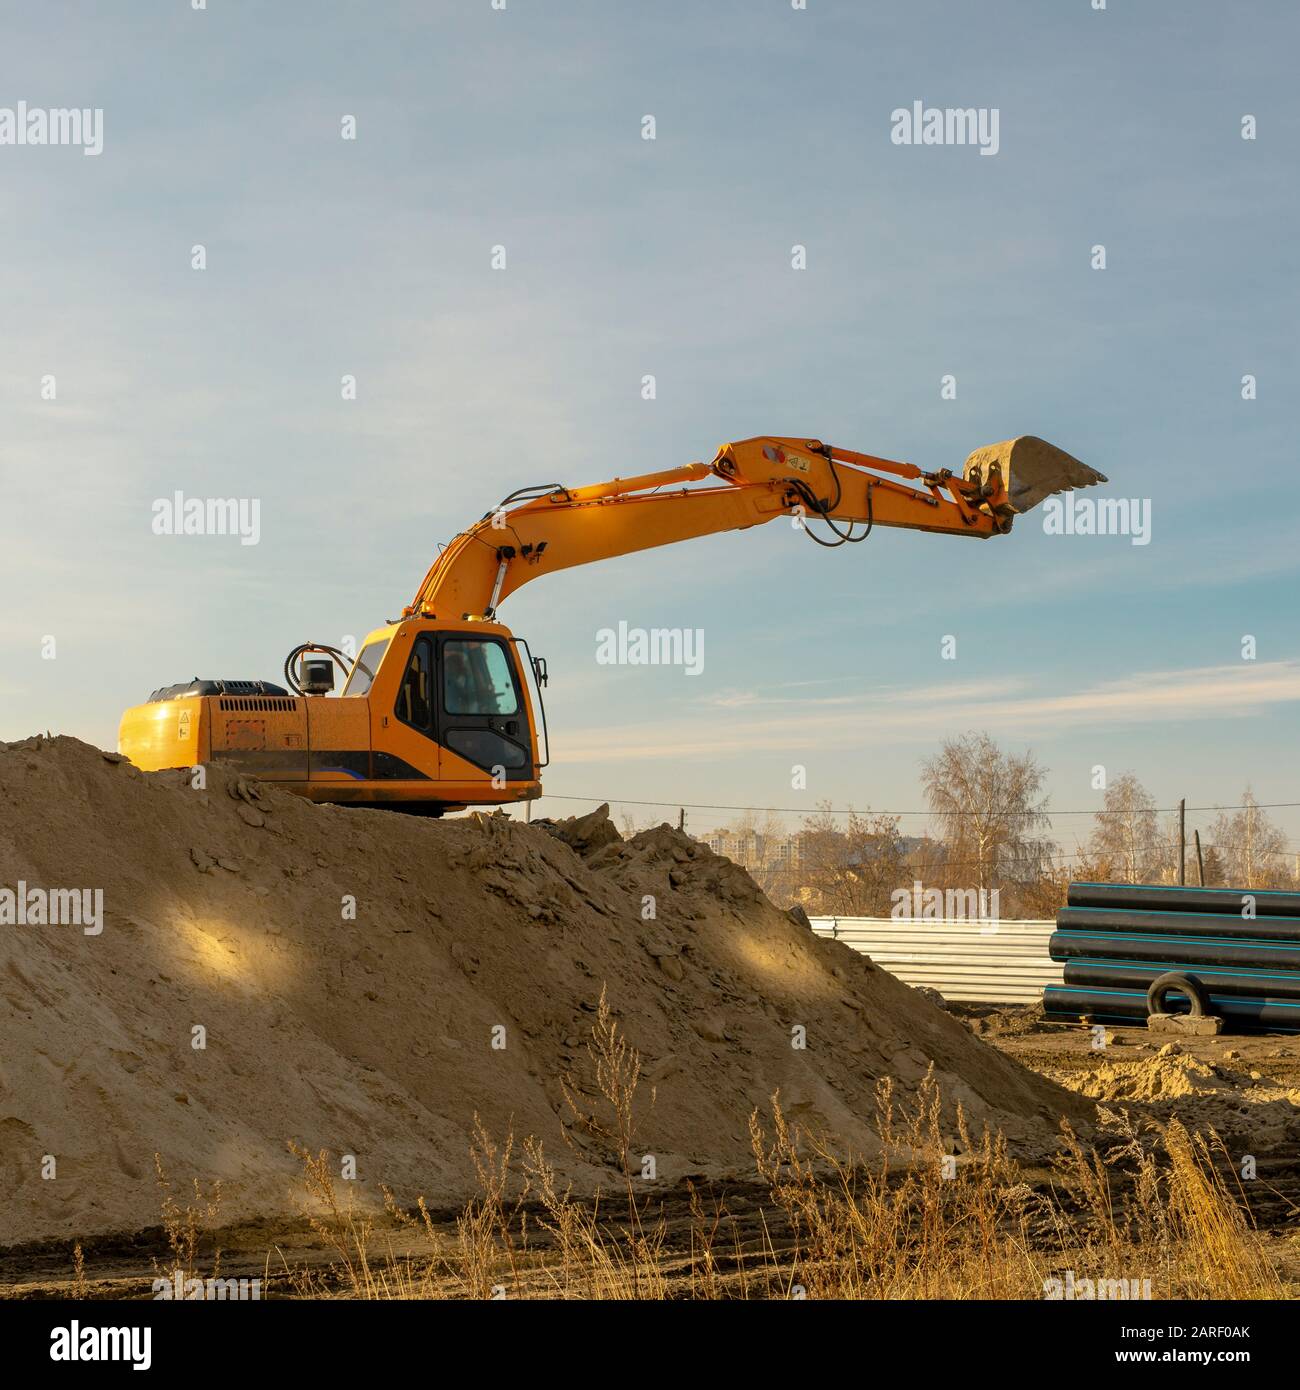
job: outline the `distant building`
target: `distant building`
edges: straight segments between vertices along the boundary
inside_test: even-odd
[[[752,831],[735,831],[725,828],[710,832],[702,838],[710,849],[749,870],[798,869],[801,860],[799,834],[767,835]]]
[[[738,831],[724,827],[709,832],[701,838],[713,852],[726,857],[750,871],[797,873],[826,856],[824,832],[803,830],[775,835],[749,830]],[[943,846],[923,836],[902,836],[899,842],[903,853],[910,862],[942,862]],[[850,846],[846,841],[843,851],[843,863],[851,869],[862,859],[863,849]]]

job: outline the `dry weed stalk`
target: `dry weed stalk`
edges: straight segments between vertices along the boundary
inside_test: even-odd
[[[322,1150],[314,1155],[290,1140],[288,1147],[304,1167],[304,1184],[307,1194],[317,1205],[320,1213],[309,1213],[307,1218],[311,1228],[337,1257],[353,1297],[364,1298],[380,1296],[370,1266],[368,1250],[372,1227],[371,1220],[357,1214],[351,1190],[344,1202],[339,1199],[328,1151]],[[318,1275],[309,1271],[300,1271],[294,1278],[295,1285],[304,1293],[320,1293],[325,1290]]]
[[[549,1271],[552,1286],[564,1296],[653,1299],[667,1296],[660,1260],[665,1230],[662,1219],[647,1225],[648,1202],[643,1202],[635,1186],[640,1179],[634,1172],[634,1143],[637,1131],[637,1097],[641,1079],[640,1057],[619,1029],[602,988],[587,1050],[591,1065],[591,1091],[598,1100],[598,1109],[588,1109],[582,1098],[589,1091],[570,1075],[561,1079],[562,1092],[577,1129],[596,1141],[618,1167],[624,1190],[624,1215],[618,1223],[602,1215],[600,1192],[590,1203],[573,1199],[571,1185],[561,1185],[554,1168],[546,1158],[542,1142],[531,1135],[524,1143],[523,1171],[529,1192],[543,1208],[537,1224],[553,1238],[560,1256],[558,1275]]]
[[[214,1245],[210,1273],[205,1276],[198,1273],[200,1247],[205,1233],[216,1230],[219,1225],[221,1197],[220,1181],[212,1183],[206,1192],[197,1178],[193,1179],[193,1201],[182,1206],[173,1195],[171,1182],[167,1177],[161,1155],[155,1152],[154,1159],[157,1183],[159,1187],[162,1222],[170,1253],[170,1266],[163,1272],[154,1261],[155,1273],[171,1278],[178,1274],[182,1280],[220,1277],[221,1249],[219,1244]]]

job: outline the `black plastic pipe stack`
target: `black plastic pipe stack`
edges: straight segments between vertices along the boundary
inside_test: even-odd
[[[1300,1032],[1300,893],[1100,883],[1072,883],[1049,944],[1051,959],[1064,964],[1064,984],[1044,989],[1044,1008],[1048,1016],[1127,1022],[1144,1020],[1152,1010],[1147,991],[1164,975],[1175,974],[1187,980],[1189,989],[1169,988],[1160,1006],[1166,1012],[1190,1012],[1196,992],[1204,1011],[1223,1016],[1228,1027],[1243,1031]]]

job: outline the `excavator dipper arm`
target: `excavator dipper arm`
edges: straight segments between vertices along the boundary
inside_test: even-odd
[[[928,473],[914,465],[845,450],[814,439],[759,437],[722,446],[710,466],[700,463],[579,488],[552,487],[513,495],[450,543],[431,566],[404,617],[490,618],[508,594],[542,574],[706,535],[758,526],[781,515],[800,516],[810,536],[826,546],[862,541],[876,525],[984,538],[1009,532],[1014,515],[1054,491],[1106,480],[1087,466],[1031,435],[973,452],[960,476],[946,469]],[[712,475],[719,485],[690,487]]]

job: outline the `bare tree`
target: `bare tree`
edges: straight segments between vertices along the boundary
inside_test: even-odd
[[[972,884],[982,890],[1032,882],[1042,876],[1055,846],[1035,833],[1050,828],[1045,799],[1040,794],[1045,773],[1031,752],[1016,756],[1002,750],[987,734],[972,733],[944,742],[938,754],[922,763],[922,783],[929,806],[945,846],[948,880],[955,883]]]
[[[1068,888],[1072,876],[1067,862],[1056,863],[1050,858],[1045,858],[1041,876],[1012,885],[1004,894],[1001,909],[1004,916],[1040,920],[1050,920],[1066,905]]]
[[[897,817],[849,811],[843,830],[838,827],[827,803],[817,815],[806,818],[799,839],[799,878],[808,895],[810,910],[815,914],[854,916],[888,916],[893,891],[903,885],[906,877],[905,850]]]
[[[776,811],[769,809],[761,812],[751,809],[744,812],[731,828],[733,833],[739,836],[755,836],[762,840],[780,840],[787,833],[785,823]]]
[[[1203,849],[1204,881],[1205,886],[1210,887],[1223,886],[1225,882],[1225,873],[1221,857],[1214,845],[1210,844]]]
[[[1082,868],[1085,877],[1131,883],[1157,882],[1163,877],[1168,857],[1154,800],[1136,776],[1128,772],[1106,787],[1103,810],[1096,813],[1092,833],[1084,851]]]
[[[1260,807],[1249,786],[1242,794],[1242,806],[1231,813],[1221,812],[1210,829],[1210,838],[1222,865],[1223,876],[1230,887],[1265,888],[1278,885],[1288,877],[1284,860],[1286,848],[1285,836]]]

